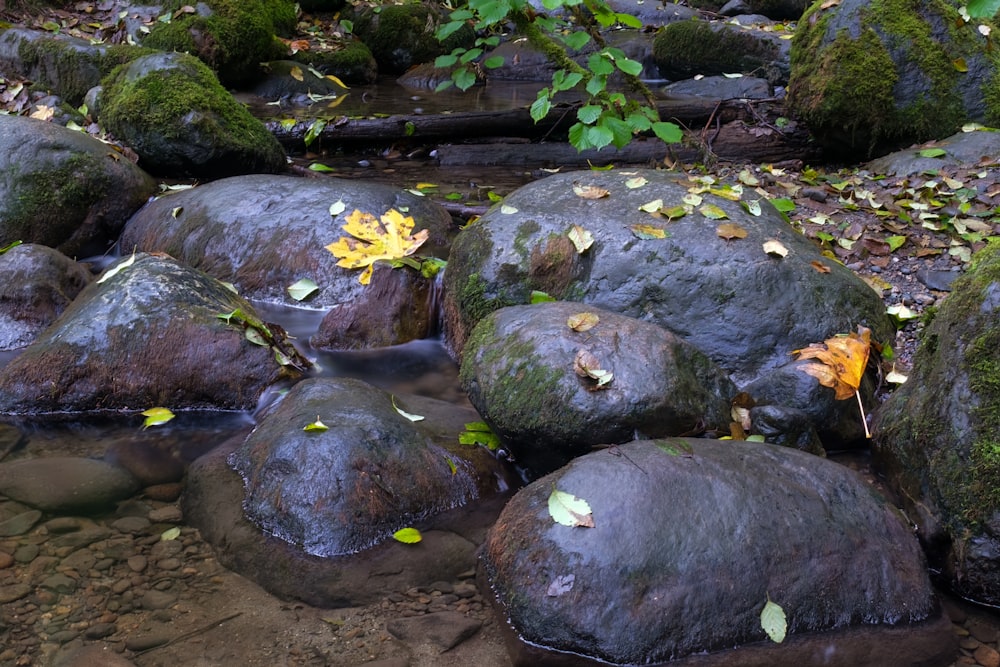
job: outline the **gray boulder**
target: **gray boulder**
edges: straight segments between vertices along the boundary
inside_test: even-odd
[[[86,458],[68,457],[49,457],[6,462],[0,465],[0,494],[44,511],[70,514],[106,511],[119,501],[129,497],[139,489],[139,482],[124,469],[109,463]]]
[[[286,161],[283,149],[260,121],[255,118],[223,88],[213,72],[195,57],[181,53],[155,53],[138,58],[114,70],[105,78],[99,99],[100,121],[105,128],[139,155],[141,165],[154,174],[216,178],[246,173],[275,173],[285,170]]]
[[[729,432],[730,401],[738,391],[722,370],[698,350],[662,327],[611,312],[571,302],[508,307],[493,312],[477,324],[465,348],[461,372],[462,384],[479,413],[515,456],[516,461],[537,475],[550,472],[597,446],[626,442],[637,438],[701,433],[705,431]],[[582,315],[600,318],[594,327],[578,332],[568,325],[568,319]],[[613,373],[611,381],[601,384],[602,372]]]
[[[490,312],[504,306],[529,303],[532,290],[542,290],[557,299],[579,302],[656,323],[680,336],[710,358],[740,386],[790,361],[792,351],[866,324],[876,342],[893,339],[893,328],[876,293],[844,266],[823,257],[816,246],[786,223],[768,202],[748,192],[742,195],[744,205],[760,205],[760,215],[754,217],[737,202],[703,191],[703,202],[672,223],[639,209],[657,200],[667,209],[681,206],[696,184],[676,174],[649,170],[559,173],[518,189],[476,222],[461,231],[453,244],[445,277],[445,332],[451,346],[459,355],[473,326]],[[593,245],[579,254],[567,235],[577,224],[593,235]],[[748,236],[725,241],[716,231],[720,222],[738,224]],[[588,200],[573,193],[574,184],[609,190],[606,197]],[[767,254],[762,245],[769,240],[779,241],[789,253],[783,257]],[[711,203],[729,219],[713,221],[697,209]],[[627,182],[640,176],[648,182],[640,187],[628,187]],[[639,238],[652,235],[640,225],[649,225],[665,238]],[[810,264],[815,260],[831,271],[821,274]]]
[[[77,295],[91,281],[91,274],[83,265],[73,261],[52,248],[35,244],[21,244],[0,255],[0,349],[7,350],[24,347],[33,341],[37,335],[56,319]]]
[[[992,605],[1000,604],[1000,447],[997,437],[1000,428],[1000,252],[995,244],[975,255],[969,272],[953,284],[953,290],[925,329],[907,381],[893,393],[876,416],[873,460],[884,473],[888,483],[898,494],[934,564],[940,566],[947,581],[961,596]]]
[[[511,639],[515,664],[563,665],[569,656],[618,665],[658,664],[699,665],[948,665],[956,651],[948,620],[937,604],[919,545],[901,515],[858,476],[841,465],[791,449],[756,443],[687,439],[669,439],[631,443],[575,459],[568,466],[525,487],[508,503],[483,545],[480,574],[517,639]],[[548,510],[555,490],[587,501],[593,527],[561,525]],[[768,599],[781,606],[787,619],[788,635],[780,646],[768,640],[759,617]]]
[[[108,145],[88,135],[50,123],[25,117],[0,114],[0,236],[7,243],[17,240],[51,246],[70,256],[100,255],[109,249],[127,220],[157,189],[151,177]]]
[[[946,170],[977,165],[985,158],[992,161],[996,155],[1000,155],[1000,133],[984,128],[973,132],[960,132],[923,146],[916,146],[896,151],[870,161],[864,165],[866,169],[875,174],[881,174],[902,176],[926,173],[936,173]],[[933,149],[941,149],[945,153],[931,157],[920,154],[926,148]]]
[[[283,378],[299,376],[298,367],[306,365],[281,332],[261,322],[248,303],[214,279],[163,256],[137,255],[130,266],[125,258],[84,290],[60,317],[0,372],[0,412],[22,414],[114,410],[142,410],[157,406],[172,408],[253,409],[265,388]]]
[[[895,3],[872,3],[865,0],[845,0],[837,3],[814,3],[799,22],[792,44],[792,74],[788,90],[788,109],[806,122],[815,136],[832,152],[852,157],[950,135],[969,120],[995,126],[1000,118],[997,76],[1000,54],[977,28],[986,21],[962,22],[957,3],[937,2],[908,6]],[[956,71],[957,62],[967,71]]]
[[[429,240],[417,251],[420,255],[444,257],[452,220],[445,210],[426,199],[386,185],[329,178],[315,179],[261,175],[227,178],[155,200],[136,214],[129,222],[120,240],[123,248],[165,252],[194,267],[235,286],[250,299],[331,310],[316,336],[317,347],[351,348],[397,344],[428,335],[433,325],[429,316],[432,281],[411,268],[390,269],[388,264],[380,262],[368,287],[359,283],[360,271],[338,267],[336,258],[324,247],[346,235],[341,226],[354,209],[380,216],[390,209],[403,210],[414,219],[415,229],[429,229]],[[313,280],[320,289],[302,303],[292,299],[286,288],[304,277]],[[339,201],[344,203],[344,212],[332,218],[329,207]]]

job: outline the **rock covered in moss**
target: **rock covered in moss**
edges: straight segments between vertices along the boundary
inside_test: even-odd
[[[80,132],[32,118],[0,114],[0,242],[4,245],[14,241],[36,243],[53,247],[68,255],[80,257],[105,253],[115,241],[126,221],[156,190],[155,183],[149,175],[107,144]]]
[[[137,255],[131,264],[124,258],[101,278],[85,288],[59,318],[0,373],[0,412],[18,414],[139,409],[155,407],[252,410],[266,387],[283,378],[300,374],[292,365],[281,365],[278,359],[283,356],[300,365],[305,365],[280,330],[273,330],[259,320],[250,304],[219,282],[164,256]]]
[[[693,19],[669,24],[656,33],[653,44],[653,58],[663,76],[669,79],[686,79],[698,75],[720,75],[726,73],[753,73],[766,79],[773,84],[786,84],[789,74],[789,43],[774,32],[741,27],[733,24]]]
[[[329,98],[347,94],[347,90],[322,75],[320,71],[292,60],[278,60],[266,63],[266,73],[261,75],[251,91],[254,95],[269,100],[278,100],[295,105],[308,105],[314,102],[313,96]]]
[[[311,49],[307,51],[298,51],[291,57],[295,61],[309,65],[325,75],[333,75],[345,83],[350,85],[374,83],[378,74],[378,65],[371,51],[362,41],[351,38],[343,41],[338,48],[324,49]]]
[[[921,538],[952,587],[963,596],[990,605],[1000,604],[1000,246],[993,245],[975,255],[969,272],[954,283],[953,289],[923,333],[907,382],[894,392],[878,414],[875,425],[875,461],[899,495]]]
[[[100,104],[100,120],[107,130],[137,153],[143,166],[153,173],[175,176],[186,175],[205,178],[216,178],[244,173],[272,173],[282,171],[286,165],[283,149],[260,121],[256,119],[223,88],[210,69],[193,56],[180,53],[157,53],[139,58],[113,71],[104,81]]]
[[[0,257],[0,349],[6,350],[24,347],[33,341],[35,337],[59,316],[91,279],[91,273],[81,264],[73,261],[52,248],[35,244],[23,244],[6,251]]]
[[[417,1],[400,4],[390,4],[356,9],[354,15],[354,33],[361,38],[370,49],[378,64],[380,73],[399,75],[412,66],[430,61],[439,55],[450,53],[456,46],[471,47],[475,35],[471,26],[464,26],[442,42],[434,36],[435,29],[447,18],[435,4]]]
[[[596,446],[632,441],[638,436],[655,437],[696,433],[714,429],[728,433],[730,402],[738,391],[722,370],[692,346],[660,326],[582,304],[555,302],[524,306],[513,306],[495,311],[479,322],[466,346],[460,376],[470,400],[519,463],[536,475],[548,473]]]
[[[988,21],[963,22],[955,3],[938,0],[916,4],[899,0],[847,0],[837,3],[815,3],[801,20],[792,43],[792,74],[788,91],[789,108],[807,122],[814,135],[832,151],[853,157],[952,134],[965,122],[976,121],[994,125],[1000,120],[1000,53],[977,28]]]
[[[852,471],[833,462],[787,448],[757,443],[678,438],[637,441],[585,456],[522,489],[510,500],[486,538],[480,561],[482,577],[514,635],[509,640],[514,664],[545,666],[578,664],[710,666],[837,665],[948,666],[956,653],[949,620],[938,607],[920,547],[900,513]],[[554,490],[584,500],[590,512],[577,510],[593,527],[563,525],[552,511]],[[781,645],[770,641],[762,626],[761,613],[768,599],[783,608],[788,631]],[[555,500],[556,512],[566,501]]]
[[[175,0],[168,8],[174,10],[176,15],[168,22],[157,21],[142,42],[144,46],[164,51],[186,52],[196,56],[216,72],[220,80],[227,86],[238,86],[251,82],[260,71],[260,63],[282,58],[289,52],[275,35],[290,35],[295,26],[294,3],[284,0],[209,0],[198,4],[195,12],[180,13],[176,11],[185,3]]]

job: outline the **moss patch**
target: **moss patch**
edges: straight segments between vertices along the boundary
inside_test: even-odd
[[[456,47],[470,47],[475,39],[474,31],[468,24],[451,35],[442,43],[433,35],[443,19],[437,8],[418,2],[408,2],[400,5],[381,5],[378,14],[371,7],[357,13],[354,20],[354,32],[362,38],[371,50],[382,72],[400,74],[414,65],[429,62],[439,55],[449,53]]]

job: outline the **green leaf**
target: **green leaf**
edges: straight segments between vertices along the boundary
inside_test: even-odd
[[[133,265],[135,261],[135,251],[128,259],[121,262],[114,267],[105,272],[105,273],[101,278],[96,281],[96,283],[100,284],[105,282],[123,270]]]
[[[942,157],[946,155],[946,150],[939,148],[928,148],[927,149],[923,149],[918,152],[921,157],[932,158]]]
[[[622,119],[612,116],[605,116],[599,122],[599,126],[610,131],[612,135],[612,144],[618,148],[622,148],[630,142],[633,135],[631,127]]]
[[[614,136],[613,132],[609,129],[603,126],[597,126],[587,128],[587,140],[595,149],[600,149],[612,143]]]
[[[303,278],[290,285],[287,289],[290,296],[297,301],[302,301],[311,295],[319,289],[317,284],[312,280],[308,278]]]
[[[605,90],[607,86],[607,75],[597,75],[599,76],[594,76],[585,84],[585,89],[588,94],[594,97],[601,95]]]
[[[885,242],[889,245],[890,251],[894,251],[901,247],[907,240],[907,236],[898,235],[890,236],[885,239]]]
[[[1,255],[18,246],[22,244],[22,240],[18,240],[12,242],[5,246],[0,249],[0,255]]]
[[[250,326],[245,330],[245,338],[253,344],[264,347],[269,345],[267,340],[257,328]]]
[[[476,76],[471,68],[466,67],[453,72],[452,78],[455,84],[460,90],[465,91],[475,85],[476,81]]]
[[[443,41],[465,25],[465,20],[454,20],[455,14],[459,12],[452,12],[452,18],[453,20],[443,24],[435,31],[435,36],[439,41]],[[466,10],[458,10],[470,15],[469,16],[471,19],[471,13]]]
[[[175,417],[174,413],[168,409],[163,407],[156,407],[145,410],[141,414],[146,417],[143,423],[143,429],[153,426],[157,426],[167,423]]]
[[[325,119],[317,118],[309,127],[303,139],[304,143],[308,148],[322,133],[327,123]]]
[[[653,122],[652,129],[656,136],[666,143],[677,143],[681,141],[683,137],[682,129],[677,124],[669,122]]]
[[[395,400],[395,396],[391,396],[391,402],[394,409],[402,416],[412,422],[416,422],[424,420],[426,418],[423,416],[410,413],[403,410],[397,406]]]
[[[441,92],[453,86],[454,82],[450,79],[441,81],[435,88],[433,92]]]
[[[638,76],[642,70],[642,66],[639,62],[627,58],[614,61],[618,69],[627,74],[634,76]]]
[[[320,419],[318,415],[315,421],[303,427],[303,431],[308,432],[324,432],[330,429],[323,423]]]
[[[320,172],[334,172],[335,169],[326,165],[318,162],[314,162],[309,165],[308,169],[313,171]]]
[[[588,68],[596,75],[602,75],[606,76],[612,74],[615,70],[614,64],[606,57],[601,54],[603,53],[595,53],[590,56],[588,60]]]
[[[458,60],[463,64],[467,64],[472,61],[480,57],[483,53],[483,49],[479,47],[467,50]]]
[[[774,643],[781,643],[785,638],[787,630],[787,622],[785,613],[782,607],[770,600],[769,595],[760,615],[761,626]]]
[[[599,119],[603,110],[600,106],[594,105],[585,105],[580,108],[577,113],[577,117],[579,121],[585,124],[591,125]]]
[[[548,93],[548,89],[546,87],[539,92],[537,97],[530,107],[530,113],[531,117],[536,123],[539,122],[547,116],[551,109],[551,102]]]
[[[584,31],[575,31],[562,37],[562,41],[571,49],[578,51],[585,47],[591,39],[590,35]]]
[[[536,290],[532,290],[530,297],[530,303],[535,304],[549,302],[554,302],[557,300],[548,294],[544,292]]]
[[[171,541],[176,539],[180,536],[181,532],[180,527],[174,526],[164,531],[160,536],[160,541]]]
[[[493,451],[497,450],[501,444],[499,439],[485,422],[472,422],[464,425],[465,431],[459,434],[459,443],[465,445],[482,445]]]
[[[769,201],[779,212],[786,213],[793,211],[795,208],[795,203],[791,199],[785,198],[776,198]]]
[[[616,18],[618,22],[627,27],[637,29],[643,28],[643,24],[641,20],[631,14],[623,13],[616,13]]]
[[[416,128],[415,124],[410,121],[407,121],[404,126],[404,132],[405,136],[412,136],[415,132]]]
[[[488,69],[495,69],[501,67],[504,63],[504,56],[491,56],[483,61],[483,66]]]
[[[564,70],[559,70],[553,74],[552,81],[552,90],[556,92],[569,90],[576,86],[582,79],[582,75],[577,72],[567,74]]]
[[[595,527],[590,506],[586,501],[568,493],[558,490],[554,486],[548,500],[548,510],[551,517],[559,524],[571,527]]]
[[[331,216],[335,217],[346,210],[346,204],[341,200],[343,199],[338,199],[338,201],[331,204],[328,210]]]
[[[436,57],[434,61],[434,67],[444,69],[452,67],[457,63],[458,59],[457,54],[451,53],[453,54],[445,54]]]
[[[407,527],[396,531],[393,534],[393,538],[398,541],[405,544],[414,544],[418,543],[422,540],[422,536],[418,529]]]
[[[724,219],[728,219],[728,216],[723,209],[713,204],[705,204],[697,210],[706,218],[714,220]]]
[[[974,18],[990,18],[996,15],[1000,7],[1000,0],[968,0],[966,5],[969,15]]]

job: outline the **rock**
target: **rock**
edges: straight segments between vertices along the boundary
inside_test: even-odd
[[[278,173],[286,168],[285,154],[279,143],[256,118],[221,86],[212,71],[192,56],[180,53],[157,53],[138,58],[116,70],[104,80],[100,101],[100,123],[137,153],[143,167],[158,175],[216,178],[245,173]]]
[[[106,509],[118,501],[128,497],[138,491],[138,484],[132,476],[121,468],[97,460],[71,457],[49,457],[45,458],[27,459],[0,463],[0,493],[8,497],[43,511],[68,513],[97,511]]]
[[[356,209],[379,217],[391,209],[405,210],[414,220],[414,230],[429,229],[430,238],[419,250],[420,255],[444,257],[450,238],[451,217],[438,205],[394,187],[332,178],[317,179],[256,175],[221,180],[154,201],[133,217],[122,236],[123,247],[168,253],[191,266],[237,286],[241,294],[256,300],[327,309],[337,306],[368,313],[380,325],[385,317],[395,317],[404,323],[414,315],[408,311],[383,313],[384,305],[375,302],[373,295],[383,289],[405,290],[415,295],[400,303],[415,308],[421,293],[426,294],[430,283],[410,268],[395,269],[393,277],[378,275],[389,270],[386,264],[378,267],[369,286],[359,284],[358,271],[341,268],[326,247],[345,234],[341,229],[346,217]],[[347,316],[322,326],[325,340],[347,340],[349,331],[375,332],[376,324],[363,327]],[[311,278],[320,288],[302,304],[290,297],[286,288],[302,278]],[[330,206],[341,201],[346,211],[331,219]],[[399,323],[398,328],[414,328],[410,325]]]
[[[450,53],[457,47],[471,48],[475,37],[471,26],[464,26],[441,42],[433,34],[436,26],[445,19],[437,5],[424,2],[415,2],[406,4],[375,8],[359,6],[346,15],[353,20],[353,33],[369,47],[377,63],[379,73],[398,75],[415,65],[434,60],[437,56]]]
[[[314,50],[298,52],[291,57],[298,62],[313,67],[325,75],[332,75],[349,85],[368,85],[376,82],[378,75],[378,65],[369,48],[361,41],[357,39],[347,39],[346,35],[340,43],[342,48],[318,51]]]
[[[990,246],[974,256],[970,270],[953,284],[953,289],[923,332],[908,380],[891,395],[877,414],[874,426],[873,462],[885,474],[887,483],[899,496],[934,564],[943,567],[942,575],[960,596],[987,604],[1000,604],[1000,460],[995,437],[1000,427],[1000,327],[997,322],[1000,309],[1000,251]]]
[[[681,97],[701,97],[719,100],[744,99],[765,99],[773,96],[773,91],[770,83],[765,79],[749,76],[742,76],[738,78],[730,78],[722,76],[706,76],[699,79],[688,79],[669,84],[660,89],[662,94],[672,98]]]
[[[993,91],[993,80],[997,73],[997,59],[988,38],[978,32],[978,21],[963,22],[956,5],[944,2],[911,6],[895,0],[874,5],[866,0],[845,0],[835,4],[813,4],[799,23],[792,44],[793,75],[788,86],[788,109],[806,122],[817,139],[834,155],[856,156],[949,135],[968,121],[987,122],[1000,114]],[[964,63],[965,72],[956,77],[955,61]]]
[[[177,602],[177,595],[172,593],[155,590],[149,590],[144,593],[139,601],[143,609],[150,610],[154,610],[167,609]]]
[[[699,186],[681,176],[661,171],[635,170],[627,175],[617,172],[572,172],[556,174],[518,189],[474,224],[462,230],[453,244],[444,281],[444,328],[449,345],[459,355],[473,325],[490,312],[504,306],[529,303],[533,289],[543,291],[557,299],[579,302],[656,323],[683,338],[719,365],[740,386],[788,362],[792,351],[865,324],[876,342],[894,340],[893,328],[876,293],[848,269],[823,257],[814,244],[793,229],[763,200],[760,216],[753,216],[735,202],[703,191],[704,204],[718,206],[732,222],[747,231],[747,238],[726,241],[718,236],[715,224],[696,210],[667,224],[638,208],[660,199],[665,209],[683,205],[683,198]],[[577,224],[593,235],[593,246],[579,254],[566,234]],[[573,192],[574,183],[610,191],[607,197],[586,200]],[[790,252],[783,259],[766,254],[761,247],[767,240],[779,240]],[[666,238],[640,239],[631,228],[649,224]],[[626,187],[630,178],[643,178],[648,182],[641,187]],[[820,275],[810,264],[815,261],[831,270]]]
[[[306,380],[296,385],[276,408],[267,413],[230,461],[246,482],[246,496],[243,505],[248,517],[269,533],[301,547],[307,553],[325,557],[356,553],[389,539],[393,532],[423,518],[466,504],[477,494],[477,483],[469,466],[450,457],[447,451],[431,443],[418,424],[399,414],[390,395],[356,379]],[[321,420],[328,430],[307,432],[303,427]],[[459,467],[451,471],[449,460]]]
[[[430,644],[440,652],[448,651],[474,635],[482,627],[482,622],[455,612],[437,612],[421,616],[390,619],[386,624],[386,630],[395,638],[408,644]]]
[[[42,512],[38,510],[30,510],[0,522],[0,537],[5,537],[21,535],[29,531],[42,517]]]
[[[927,172],[939,172],[954,168],[978,164],[983,157],[1000,154],[1000,137],[997,133],[985,129],[971,132],[959,132],[923,145],[905,148],[888,154],[865,163],[864,167],[872,173],[901,176],[916,175]],[[920,153],[927,149],[940,149],[944,154],[928,157]]]
[[[25,244],[14,247],[0,255],[0,349],[9,350],[27,346],[44,329],[56,319],[91,279],[91,274],[84,266],[71,260],[54,249],[35,244]]]
[[[0,589],[0,604],[5,604],[19,600],[30,594],[35,589],[31,584],[15,582]]]
[[[288,104],[299,106],[309,106],[315,102],[309,95],[320,97],[346,95],[348,91],[326,78],[316,69],[291,60],[278,60],[267,63],[266,74],[258,79],[251,91],[254,95],[269,100],[280,100]]]
[[[106,252],[114,242],[128,217],[156,190],[155,182],[147,174],[102,142],[85,134],[32,118],[0,114],[0,170],[5,174],[0,186],[0,234],[5,239],[47,245],[69,256],[99,255]]]
[[[653,45],[653,58],[662,76],[674,80],[691,78],[696,75],[716,76],[726,73],[745,73],[760,76],[773,85],[785,85],[788,81],[790,66],[789,62],[790,44],[773,31],[738,26],[725,22],[712,22],[700,20],[670,23],[655,34]]]
[[[516,461],[536,474],[548,473],[595,446],[627,442],[638,437],[655,437],[716,431],[729,432],[730,402],[738,391],[722,370],[698,350],[660,326],[578,303],[554,303],[507,307],[490,313],[475,327],[464,349],[460,379],[473,405],[515,457]],[[592,328],[575,332],[567,321],[583,313],[598,321]],[[585,368],[613,373],[611,381],[606,384],[586,375]]]
[[[300,371],[276,361],[275,349],[300,368],[309,364],[296,353],[281,331],[269,327],[258,319],[250,305],[216,280],[164,256],[139,255],[133,260],[125,259],[82,292],[58,320],[0,372],[0,412],[31,413],[133,409],[168,405],[172,408],[252,409],[266,387],[284,377],[295,377]],[[249,341],[246,332],[253,331],[259,344]]]
[[[484,544],[481,561],[482,584],[495,592],[499,612],[520,640],[512,640],[514,664],[557,665],[571,655],[613,664],[746,665],[789,664],[947,665],[956,653],[949,622],[937,605],[920,548],[901,515],[854,473],[834,463],[787,448],[755,443],[686,439],[666,439],[631,443],[575,459],[566,467],[525,487],[508,503]],[[594,527],[567,527],[552,520],[548,498],[556,488],[588,502]],[[780,646],[767,641],[759,616],[769,597],[786,611],[789,635]]]
[[[92,644],[84,646],[73,646],[67,647],[57,655],[52,667],[134,667],[135,663],[118,654],[111,645],[99,644]]]

